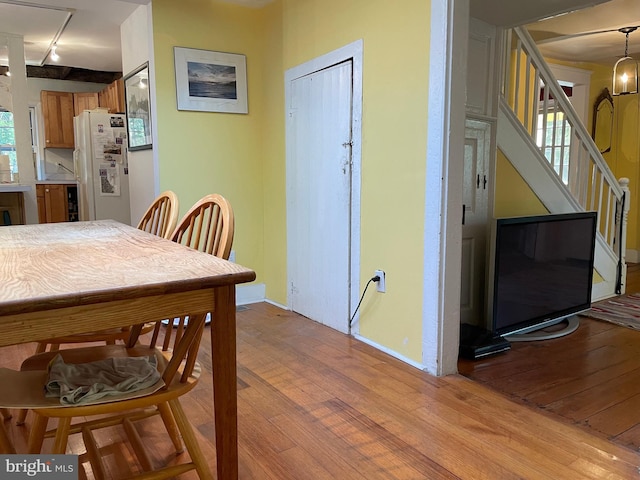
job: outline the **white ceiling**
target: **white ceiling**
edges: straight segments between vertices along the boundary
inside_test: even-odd
[[[528,26],[529,31],[538,44],[540,50],[545,56],[562,60],[574,60],[585,61],[613,66],[617,59],[623,56],[625,48],[625,35],[617,30],[623,27],[632,26],[640,26],[640,0],[612,0],[606,3],[565,15],[537,22]],[[635,58],[640,60],[640,28],[629,35],[629,54]],[[588,32],[597,32],[603,30],[614,30],[613,32],[584,35],[564,39],[563,37]]]
[[[35,0],[31,1],[11,0],[0,0],[0,32],[23,35],[25,45],[25,56],[27,65],[57,64],[48,57],[50,48],[57,37],[58,32],[62,31],[57,42],[57,52],[60,56],[59,65],[96,70],[117,72],[122,71],[120,43],[120,25],[139,5],[147,3],[151,0]],[[6,65],[7,52],[3,48],[0,52],[0,64]],[[69,16],[68,24],[64,24]]]
[[[57,52],[60,56],[59,65],[102,71],[118,72],[122,71],[120,44],[120,25],[140,4],[146,4],[151,0],[0,0],[0,32],[23,35],[25,43],[25,54],[28,65],[56,64],[49,57],[50,48],[57,38]],[[568,40],[560,40],[555,37],[591,31],[613,29],[640,24],[640,0],[470,0],[471,15],[494,25],[507,27],[529,23],[528,27],[534,39],[546,39],[546,43],[539,45],[544,55],[559,59],[589,61],[612,64],[624,51],[624,35],[618,32],[586,36]],[[629,52],[640,54],[640,29],[630,35]],[[260,7],[273,0],[225,0],[230,2],[252,7]],[[6,53],[0,45],[0,65],[7,65]],[[572,13],[561,14],[585,7],[589,8]],[[551,15],[560,15],[549,19],[536,21]]]

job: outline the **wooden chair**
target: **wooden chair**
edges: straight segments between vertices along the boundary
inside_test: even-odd
[[[0,368],[0,381],[10,382],[16,388],[0,390],[0,408],[32,408],[36,414],[29,437],[29,453],[40,453],[45,436],[54,436],[53,453],[65,453],[68,436],[74,433],[82,433],[95,478],[104,478],[104,469],[100,457],[100,451],[92,433],[96,429],[121,423],[143,470],[151,472],[153,465],[132,422],[159,414],[177,451],[182,451],[182,438],[191,458],[191,462],[162,468],[145,477],[156,479],[169,478],[194,469],[202,480],[213,478],[190,425],[179,402],[179,397],[190,391],[197,384],[199,368],[196,358],[206,316],[200,313],[189,318],[188,323],[182,316],[176,328],[164,328],[161,321],[156,322],[148,346],[138,342],[143,325],[133,325],[127,344],[105,345],[40,353],[25,360],[19,372]],[[45,398],[42,387],[46,374],[46,367],[55,355],[60,354],[66,363],[83,363],[114,357],[149,356],[151,351],[157,356],[165,388],[138,398],[126,399],[116,398],[106,403],[75,406],[52,405],[51,399]],[[206,195],[194,205],[181,220],[171,237],[174,241],[210,254],[228,257],[234,236],[234,216],[231,206],[221,195]],[[73,418],[101,415],[99,420],[87,420],[70,425]],[[47,432],[48,418],[58,418],[57,428]],[[165,332],[161,348],[157,346],[161,329]],[[18,395],[16,391],[28,389],[29,395]],[[148,407],[156,407],[149,412]]]
[[[177,195],[171,191],[165,191],[157,197],[149,207],[137,225],[138,229],[166,238],[170,237],[174,230],[178,219],[179,205]],[[125,327],[73,335],[48,339],[37,343],[36,353],[46,352],[47,348],[53,351],[59,350],[61,344],[71,344],[101,342],[108,344],[114,344],[118,341],[125,341],[129,336],[128,328]],[[22,413],[19,418],[18,423],[25,421]]]
[[[152,204],[147,210],[138,224],[137,228],[165,238],[170,238],[177,224],[179,211],[179,204],[177,196],[173,191],[165,191],[156,198]]]
[[[0,425],[0,453],[5,453],[14,454],[16,453],[15,449],[6,432],[3,425]],[[1,408],[0,411],[3,420],[9,420],[12,416],[9,410],[5,408]]]

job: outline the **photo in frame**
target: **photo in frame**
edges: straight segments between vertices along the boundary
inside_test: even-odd
[[[246,57],[243,55],[180,47],[174,47],[174,51],[177,103],[178,110],[235,113],[248,114],[246,67]]]
[[[151,116],[150,103],[149,80],[149,68],[148,63],[145,63],[124,77],[125,102],[127,121],[128,150],[132,151],[152,148]]]

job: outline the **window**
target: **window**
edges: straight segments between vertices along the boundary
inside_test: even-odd
[[[10,168],[12,173],[17,174],[18,170],[13,113],[5,109],[0,107],[0,155],[8,155],[10,159]],[[35,107],[29,107],[30,135],[33,155],[35,160],[38,154],[38,141],[37,130],[36,111]]]
[[[542,85],[539,93],[538,114],[536,132],[536,143],[557,174],[567,186],[569,181],[569,170],[572,141],[572,126],[569,122],[564,112],[558,109],[552,94]],[[560,86],[570,102],[573,96],[574,87],[561,81]]]
[[[568,184],[569,166],[571,147],[571,143],[572,127],[566,119],[563,112],[548,111],[547,115],[539,113],[537,126],[536,143],[542,150],[542,152],[565,184]]]
[[[12,172],[17,172],[17,162],[15,144],[15,133],[14,128],[13,113],[4,109],[0,109],[0,155],[8,155],[10,159],[10,167]]]

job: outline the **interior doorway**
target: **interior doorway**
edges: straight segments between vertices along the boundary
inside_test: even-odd
[[[362,42],[355,43],[290,70],[285,76],[287,165],[287,232],[288,304],[293,311],[345,333],[349,332],[349,321],[353,303],[354,291],[356,298],[359,284],[359,240],[361,69]]]

